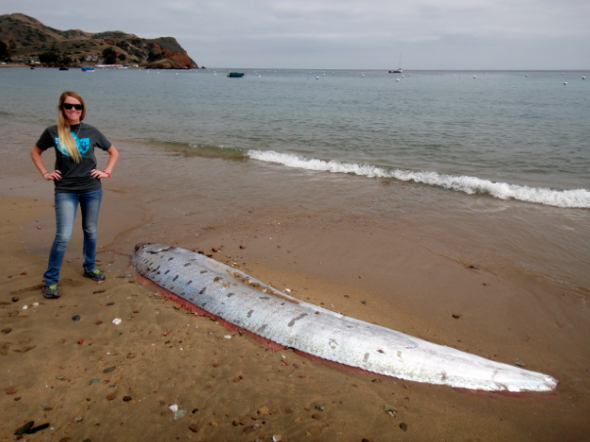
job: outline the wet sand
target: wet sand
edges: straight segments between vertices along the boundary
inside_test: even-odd
[[[44,300],[39,289],[53,235],[52,190],[39,177],[28,160],[27,138],[5,152],[13,160],[12,167],[3,166],[0,184],[1,266],[0,401],[4,414],[0,428],[2,440],[15,440],[14,432],[29,421],[51,426],[21,440],[138,440],[272,440],[295,441],[304,440],[387,441],[391,440],[568,441],[584,440],[590,432],[589,325],[586,299],[530,275],[511,272],[501,273],[445,256],[354,214],[340,222],[332,207],[300,207],[270,189],[249,195],[238,187],[255,187],[258,171],[219,159],[191,158],[121,142],[122,155],[113,178],[104,183],[105,193],[99,226],[100,266],[108,278],[100,285],[81,276],[81,236],[77,231],[70,244],[60,280],[61,299]],[[555,393],[511,395],[469,392],[340,370],[319,365],[286,349],[273,353],[246,336],[230,332],[214,321],[193,315],[136,283],[129,259],[136,242],[162,242],[202,251],[280,289],[290,288],[292,295],[341,313],[505,363],[524,362],[525,368],[550,374],[561,381]],[[194,196],[180,205],[172,196],[185,167],[191,169],[199,180],[181,191]],[[168,409],[175,404],[187,414],[176,414]]]

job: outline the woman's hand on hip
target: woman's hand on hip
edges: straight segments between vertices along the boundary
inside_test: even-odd
[[[92,177],[96,179],[107,178],[109,177],[109,175],[103,171],[100,171],[96,169],[93,169],[90,173]]]
[[[54,180],[52,181],[57,181],[61,179],[61,172],[58,170],[53,171],[55,172],[46,172],[43,176],[44,179],[49,181]]]

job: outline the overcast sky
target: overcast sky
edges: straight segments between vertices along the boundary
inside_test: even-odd
[[[90,32],[121,30],[146,38],[174,36],[197,64],[209,67],[246,68],[384,69],[398,68],[400,53],[403,69],[550,70],[590,69],[590,0],[163,0],[0,0],[0,14],[22,12],[39,20],[49,26],[63,30],[75,28]]]

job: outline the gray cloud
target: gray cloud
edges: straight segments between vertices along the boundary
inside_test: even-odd
[[[85,1],[55,0],[51,2],[36,0],[25,1],[3,0],[0,13],[22,12],[58,29],[80,28],[86,31],[123,30],[143,37],[174,36],[197,63],[213,67],[274,67],[386,69],[396,67],[399,54],[403,49],[403,66],[408,69],[590,69],[589,29],[590,3],[586,0],[455,0],[400,0],[393,2],[378,0],[248,0],[175,0],[164,3],[151,0],[121,0]]]

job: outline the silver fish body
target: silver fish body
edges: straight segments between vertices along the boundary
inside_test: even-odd
[[[452,387],[479,390],[519,392],[526,391],[551,391],[557,386],[557,380],[550,376],[490,360],[445,346],[439,345],[386,328],[351,318],[294,298],[250,277],[242,272],[199,254],[184,249],[157,244],[139,244],[131,261],[139,274],[198,307],[240,328],[273,342],[327,360],[379,374],[419,382],[448,385]]]

